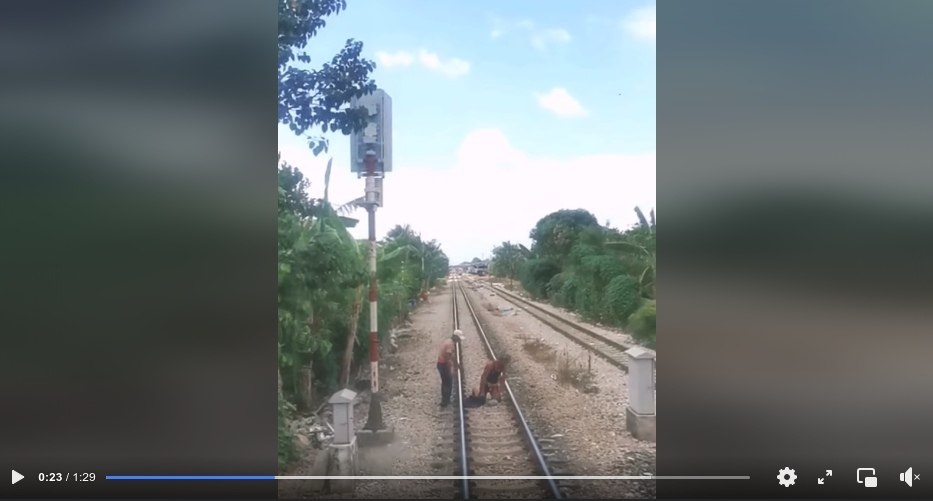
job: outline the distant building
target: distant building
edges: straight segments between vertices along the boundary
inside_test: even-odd
[[[489,261],[481,261],[483,262],[472,263],[471,262],[467,270],[468,273],[481,276],[488,274]]]

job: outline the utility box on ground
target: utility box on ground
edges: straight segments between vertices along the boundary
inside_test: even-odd
[[[334,444],[350,444],[355,437],[354,428],[354,400],[357,394],[349,389],[343,389],[333,395],[328,402],[332,406],[332,410],[334,431]]]

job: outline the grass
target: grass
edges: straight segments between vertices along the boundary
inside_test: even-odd
[[[522,336],[523,342],[523,349],[535,360],[540,363],[550,364],[556,361],[557,355],[555,351],[549,345],[538,339],[532,339],[526,336]]]
[[[585,393],[597,393],[599,389],[594,380],[594,375],[589,365],[590,358],[582,361],[570,356],[566,350],[559,354],[556,350],[542,340],[525,336],[518,336],[523,342],[523,348],[535,361],[555,368],[553,377],[560,384],[564,386],[570,386]]]
[[[599,391],[593,380],[593,373],[587,366],[576,358],[572,358],[565,350],[558,358],[557,363],[556,375],[559,383],[572,386],[577,389],[586,393],[594,393]]]

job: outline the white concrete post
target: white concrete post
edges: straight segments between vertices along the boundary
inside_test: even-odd
[[[354,431],[354,400],[357,394],[349,389],[343,389],[333,395],[328,402],[332,407],[334,434],[334,442],[328,447],[332,452],[327,470],[329,475],[336,476],[355,476],[357,472],[357,443]],[[353,492],[353,479],[331,479],[329,483],[331,492]]]
[[[628,372],[630,405],[634,411],[640,414],[656,414],[654,383],[654,368],[655,354],[649,350],[636,346],[626,351],[629,357]]]
[[[332,413],[334,421],[334,445],[345,445],[350,444],[355,437],[354,430],[354,414],[353,410],[356,393],[348,389],[343,389],[332,396],[328,401],[332,406]]]
[[[656,416],[655,383],[654,378],[656,353],[650,350],[636,346],[626,351],[629,359],[628,366],[628,380],[629,404],[626,410],[627,428],[637,439],[656,441]]]

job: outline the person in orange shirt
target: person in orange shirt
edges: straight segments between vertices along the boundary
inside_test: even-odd
[[[481,377],[479,389],[473,391],[471,396],[473,400],[480,402],[485,402],[487,394],[496,401],[501,401],[502,396],[501,389],[505,379],[505,370],[511,358],[507,355],[503,355],[496,360],[488,362],[485,367]]]
[[[459,329],[454,331],[453,335],[449,338],[444,340],[441,345],[438,353],[437,362],[437,367],[441,380],[441,407],[445,407],[449,405],[452,391],[453,371],[457,369],[457,362],[455,352],[455,343],[461,342],[463,338],[463,333]]]

